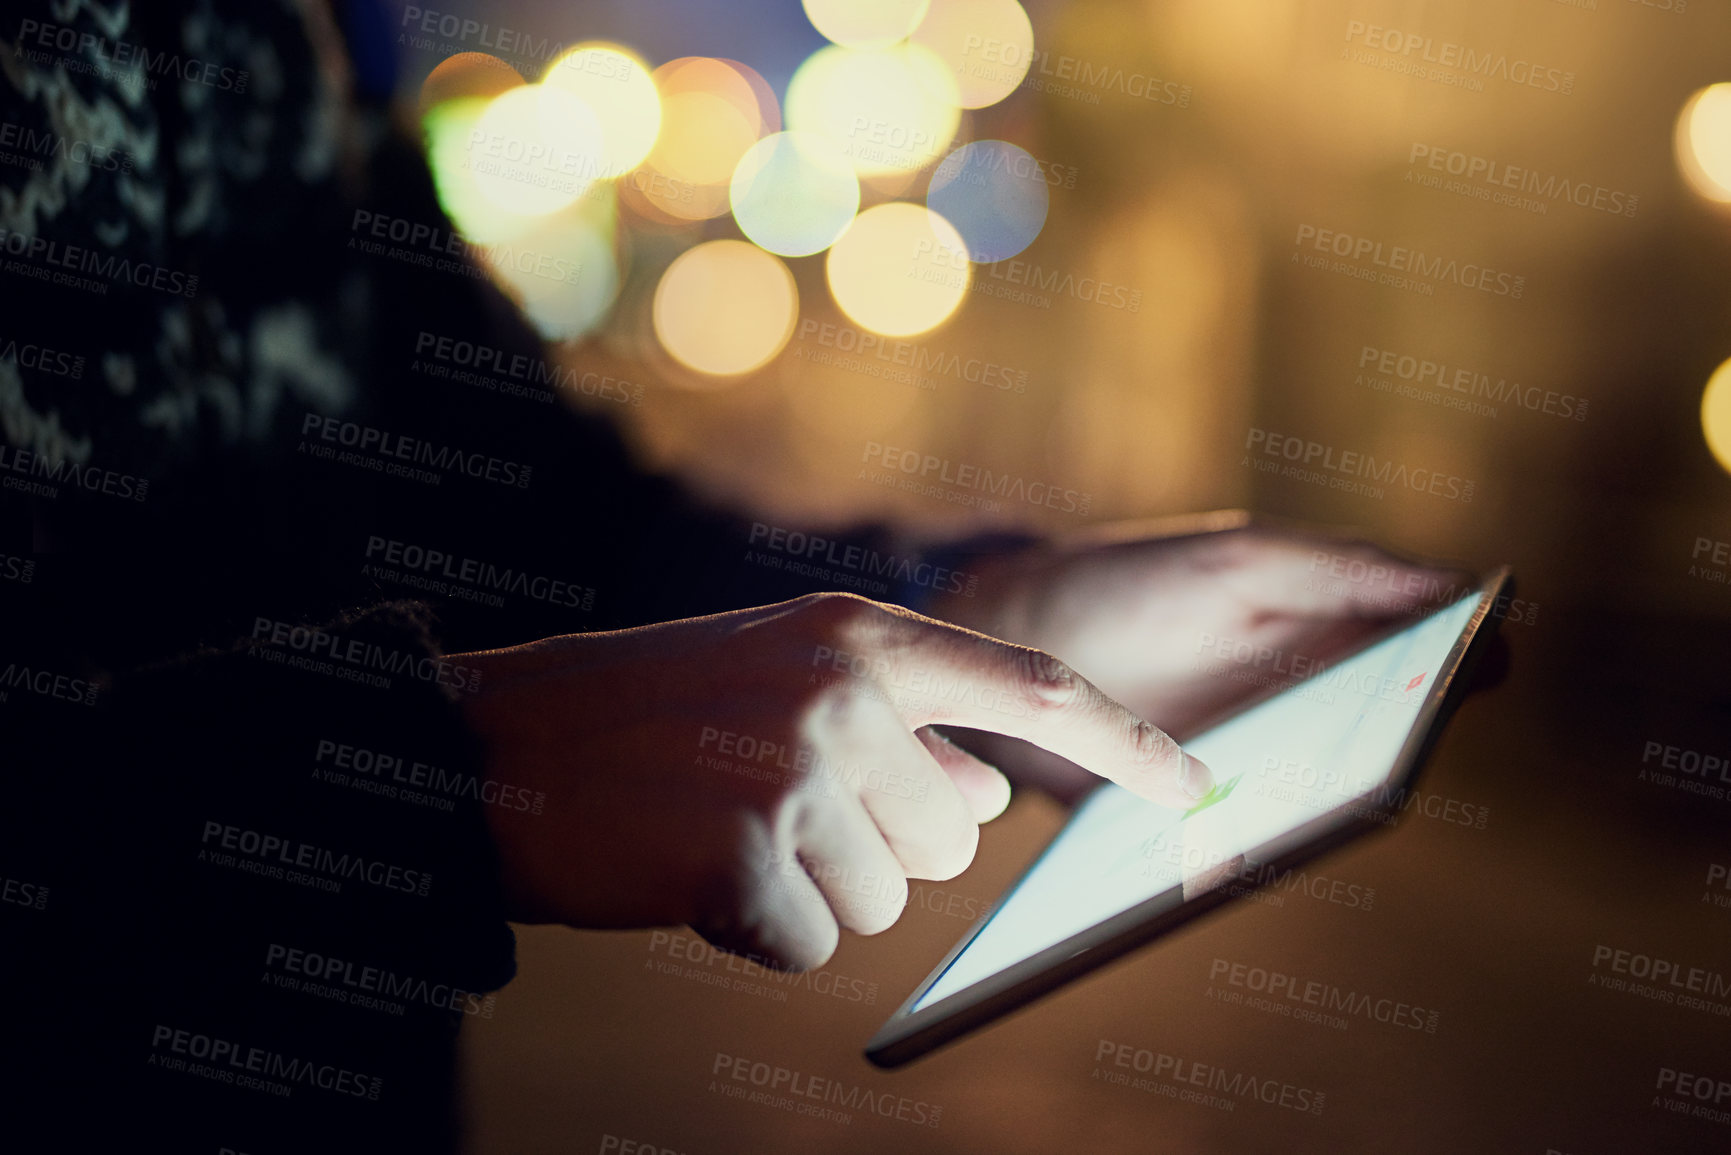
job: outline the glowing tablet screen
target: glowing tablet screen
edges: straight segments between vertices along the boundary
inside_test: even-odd
[[[1390,776],[1440,669],[1484,596],[1476,593],[1331,666],[1189,741],[1185,747],[1211,767],[1217,784],[1211,794],[1186,811],[1157,806],[1109,783],[1088,796],[1033,869],[1001,903],[986,925],[910,1009],[922,1009],[1152,898],[1166,894],[1174,906],[1182,901],[1184,884],[1232,877],[1252,879],[1261,848],[1328,812],[1347,809],[1363,811],[1392,798]]]

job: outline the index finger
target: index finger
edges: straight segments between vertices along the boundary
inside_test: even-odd
[[[905,722],[912,728],[936,724],[991,731],[1022,739],[1063,757],[1157,804],[1186,809],[1212,789],[1213,773],[1161,729],[1139,717],[1051,654],[903,611],[885,635],[874,667],[879,681]]]

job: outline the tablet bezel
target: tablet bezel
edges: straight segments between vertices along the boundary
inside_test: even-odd
[[[1384,801],[1370,806],[1346,806],[1319,816],[1264,846],[1278,849],[1257,859],[1256,880],[1219,886],[1170,906],[1167,890],[918,1011],[910,1010],[985,927],[1004,899],[982,915],[873,1036],[865,1048],[865,1057],[881,1069],[898,1067],[1024,1006],[1082,976],[1100,968],[1272,879],[1342,844],[1387,827],[1398,810],[1386,799],[1412,784],[1462,695],[1472,668],[1496,632],[1497,611],[1513,593],[1512,569],[1505,565],[1488,575],[1476,589],[1482,600],[1446,656],[1387,777]],[[1055,837],[1003,894],[1012,895],[1042,862],[1059,836]]]

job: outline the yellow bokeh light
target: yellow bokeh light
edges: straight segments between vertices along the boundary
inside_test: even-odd
[[[475,123],[466,140],[465,156],[475,188],[492,204],[511,213],[533,216],[554,212],[572,203],[590,186],[598,173],[601,136],[596,120],[582,101],[567,92],[539,85],[524,85],[507,91],[490,101]]]
[[[657,142],[639,170],[622,181],[622,190],[633,209],[650,208],[658,218],[675,221],[693,221],[714,218],[729,210],[729,183],[741,157],[762,135],[765,124],[757,92],[735,68],[720,60],[687,56],[664,64],[653,75],[661,94],[662,122]]]
[[[423,114],[449,101],[477,97],[491,98],[525,83],[525,79],[510,65],[497,57],[482,52],[465,52],[451,56],[435,67],[422,84],[419,109]]]
[[[651,158],[653,165],[670,176],[700,184],[722,184],[728,182],[744,152],[757,142],[760,123],[755,117],[748,119],[735,104],[720,96],[705,92],[686,92],[667,97],[663,136]]]
[[[769,252],[791,257],[811,255],[829,247],[849,226],[860,203],[860,185],[847,158],[830,139],[810,133],[787,132],[765,137],[745,153],[735,170],[730,184],[730,198],[736,222],[747,237]]]
[[[1031,22],[1018,0],[931,0],[930,9],[912,37],[912,42],[930,50],[955,77],[961,107],[982,108],[1006,98],[1022,83],[1031,66],[1034,43]]]
[[[1701,420],[1705,439],[1709,448],[1721,466],[1731,473],[1731,360],[1726,360],[1711,376],[1704,391],[1701,406]]]
[[[577,46],[551,63],[542,79],[544,86],[568,93],[584,102],[595,118],[601,133],[601,179],[616,179],[640,164],[655,144],[662,118],[660,98],[648,68],[637,58],[617,46],[593,43]]]
[[[944,219],[923,206],[894,201],[863,211],[829,253],[826,270],[832,294],[845,313],[860,326],[888,336],[907,336],[931,330],[952,315],[968,291],[972,271],[960,233]]]
[[[780,106],[773,89],[759,72],[744,63],[727,58],[717,58],[722,63],[735,70],[751,88],[757,100],[760,115],[763,121],[762,133],[767,134],[782,131],[783,127]]]
[[[916,170],[935,163],[947,149],[958,127],[960,115],[957,81],[943,61],[925,47],[906,43],[882,50],[859,50],[833,46],[818,50],[801,65],[790,82],[785,103],[789,129],[824,135],[838,143],[860,175]]]
[[[804,9],[813,26],[828,39],[839,45],[858,48],[880,48],[887,47],[907,37],[926,13],[930,0],[803,0]]]
[[[1717,83],[1699,91],[1686,103],[1677,121],[1674,142],[1679,167],[1696,191],[1708,199],[1719,202],[1731,202],[1731,83]]]
[[[777,355],[791,337],[798,314],[797,287],[790,271],[777,257],[741,240],[718,240],[700,244],[680,255],[665,271],[655,291],[652,311],[654,330],[663,347],[678,362],[701,373],[721,377],[738,377],[762,367]]]

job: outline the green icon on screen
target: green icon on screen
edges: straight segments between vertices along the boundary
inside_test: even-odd
[[[1214,786],[1197,804],[1185,812],[1183,816],[1186,819],[1192,817],[1229,797],[1243,776],[1240,774]]]

